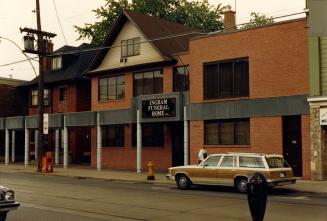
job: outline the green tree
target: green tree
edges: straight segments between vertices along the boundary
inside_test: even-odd
[[[249,22],[243,25],[242,28],[250,28],[263,25],[274,23],[273,17],[269,17],[263,14],[255,13],[257,12],[252,12],[251,14],[251,18]]]
[[[183,0],[133,0],[130,2],[127,0],[106,0],[106,5],[92,11],[95,12],[98,21],[93,24],[87,24],[83,27],[74,26],[79,34],[79,39],[90,39],[92,44],[96,45],[100,45],[108,32],[124,8],[127,9],[139,12],[148,15],[156,16],[167,20],[180,23],[190,27],[201,29],[208,31],[215,31],[223,29],[222,12],[223,7],[221,5],[213,6],[208,3],[208,0],[199,0],[195,1]]]

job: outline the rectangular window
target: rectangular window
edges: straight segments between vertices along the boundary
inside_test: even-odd
[[[62,57],[60,56],[56,57],[53,57],[51,60],[51,69],[54,70],[58,70],[62,68]]]
[[[38,90],[32,90],[31,93],[31,105],[34,106],[38,106]],[[49,89],[44,89],[44,105],[46,106],[50,105],[50,93]]]
[[[121,56],[122,58],[132,56],[139,55],[140,53],[140,37],[136,38],[124,40],[121,41]]]
[[[134,87],[134,96],[144,95],[149,94],[155,94],[162,93],[163,91],[163,75],[162,70],[153,70],[155,71],[150,71],[138,73],[134,73],[134,79],[133,83]]]
[[[227,120],[211,120],[205,121],[205,144],[210,145],[250,145],[250,119],[229,119]]]
[[[60,101],[67,101],[67,86],[63,86],[65,87],[60,87],[59,90],[59,97]]]
[[[124,125],[110,125],[108,126],[103,126],[102,129],[102,143],[104,147],[124,147]]]
[[[212,99],[233,97],[249,96],[249,73],[248,58],[238,59],[230,61],[214,62],[216,63],[206,64],[204,66],[204,95],[205,99]]]
[[[183,66],[179,67],[175,67],[173,70],[173,91],[176,92],[181,92],[188,91],[189,89],[189,77],[188,66]]]
[[[142,124],[142,147],[164,147],[164,125],[161,123],[146,123]],[[136,124],[133,124],[132,129],[132,144],[135,148],[137,140],[136,139],[136,132],[137,134],[136,128]]]
[[[124,99],[125,97],[125,80],[124,75],[118,75],[120,76],[116,76],[105,78],[100,78],[99,81],[99,98],[98,96],[99,101],[118,100]]]
[[[38,104],[38,91],[36,90],[32,90],[31,95],[31,105],[33,106],[37,106]]]

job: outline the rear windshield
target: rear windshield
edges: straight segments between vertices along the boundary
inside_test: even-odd
[[[266,157],[266,158],[269,168],[288,168],[290,167],[286,161],[281,157]]]

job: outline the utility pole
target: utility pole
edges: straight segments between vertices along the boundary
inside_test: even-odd
[[[45,62],[46,64],[45,58],[47,45],[43,45],[45,46],[45,48],[41,46],[39,49],[39,68],[38,89],[38,102],[39,106],[38,110],[39,116],[38,129],[39,133],[38,140],[39,145],[38,146],[37,167],[37,171],[41,173],[42,167],[42,158],[44,150],[44,144],[45,142],[43,130],[44,116],[43,117],[44,111],[44,73],[46,68]],[[37,31],[41,32],[41,30],[40,7],[39,0],[36,0],[36,7],[37,27]],[[47,44],[47,43],[42,42],[43,40],[43,36],[39,33],[38,32],[37,37],[38,45]]]
[[[38,129],[39,133],[38,140],[38,144],[37,169],[38,173],[42,171],[42,157],[44,154],[45,139],[44,128],[44,74],[46,71],[46,57],[49,53],[47,48],[48,44],[48,39],[56,36],[56,34],[51,33],[47,32],[43,32],[41,28],[40,7],[39,0],[36,0],[36,9],[37,25],[37,29],[31,29],[27,28],[19,29],[23,32],[29,33],[24,38],[24,42],[25,50],[24,52],[30,53],[37,54],[39,58],[39,65],[38,88],[38,112],[39,116]],[[37,48],[35,51],[33,42],[34,40],[34,35],[37,35]]]

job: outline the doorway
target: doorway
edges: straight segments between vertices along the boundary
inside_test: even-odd
[[[302,177],[302,156],[301,123],[301,116],[299,115],[297,116],[287,116],[283,117],[283,154],[287,162],[289,163],[293,170],[294,174],[294,176],[301,177]]]
[[[171,124],[172,138],[172,166],[179,166],[184,165],[184,131],[183,122],[175,122]]]

